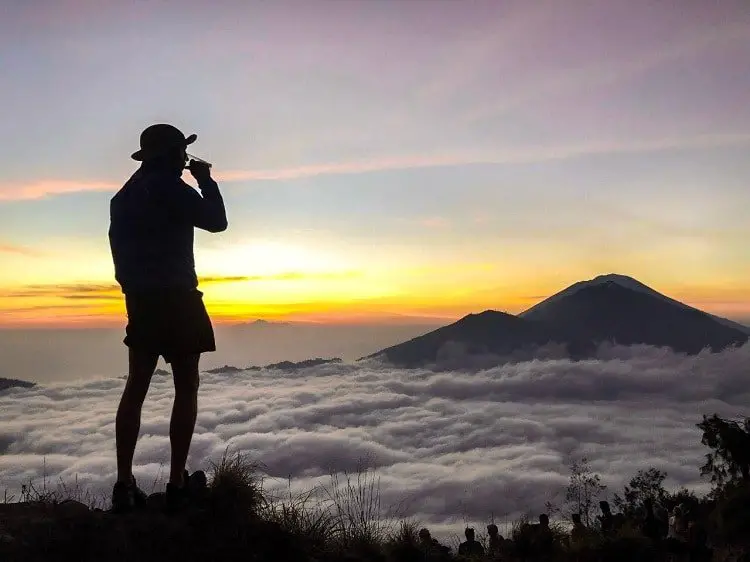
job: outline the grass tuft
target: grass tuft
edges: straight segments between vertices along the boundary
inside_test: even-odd
[[[249,456],[240,452],[230,455],[227,448],[219,462],[210,461],[209,487],[212,504],[217,512],[232,515],[245,514],[251,516],[258,516],[262,510],[267,509],[268,505],[263,492],[263,464],[256,461],[251,460]]]

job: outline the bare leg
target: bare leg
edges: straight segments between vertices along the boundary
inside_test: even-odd
[[[178,486],[183,486],[183,473],[187,459],[197,416],[197,399],[199,384],[199,363],[200,355],[196,354],[172,360],[172,367],[175,390],[175,396],[170,425],[171,461],[169,482]]]
[[[141,411],[159,356],[152,353],[134,350],[129,348],[129,373],[116,416],[116,441],[118,482],[130,482],[132,478],[132,463],[136,444],[140,428]]]

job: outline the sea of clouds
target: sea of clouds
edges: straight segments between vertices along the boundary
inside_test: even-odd
[[[487,523],[491,516],[500,521],[543,511],[546,501],[562,501],[570,463],[587,456],[608,486],[609,497],[639,469],[654,466],[669,473],[668,485],[707,489],[698,472],[706,452],[696,426],[704,413],[731,416],[748,415],[750,404],[750,345],[717,353],[688,356],[646,346],[603,348],[596,360],[573,362],[559,359],[524,362],[481,370],[401,370],[379,364],[340,363],[290,372],[267,370],[203,375],[199,398],[199,414],[189,462],[191,470],[208,468],[209,459],[217,460],[225,450],[246,452],[267,467],[266,487],[282,490],[290,484],[298,491],[329,482],[330,471],[354,471],[365,461],[380,479],[382,506],[398,506],[398,513],[440,527]],[[0,490],[17,491],[24,482],[72,482],[108,494],[115,477],[114,412],[125,381],[118,377],[75,383],[9,389],[0,394]],[[173,392],[170,376],[156,375],[147,399],[135,458],[137,478],[148,492],[153,481],[168,473],[168,428]]]

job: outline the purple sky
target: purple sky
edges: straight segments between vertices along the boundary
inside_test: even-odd
[[[106,239],[108,199],[134,168],[129,158],[142,128],[154,121],[168,121],[200,136],[194,152],[214,162],[230,208],[230,231],[218,238],[198,237],[199,268],[207,275],[252,275],[299,269],[293,258],[265,269],[250,259],[237,259],[237,249],[276,243],[333,271],[363,270],[380,292],[351,285],[351,299],[387,296],[405,302],[416,293],[469,309],[482,306],[522,307],[519,294],[502,293],[511,285],[547,292],[579,279],[613,271],[633,275],[663,291],[696,303],[721,300],[723,313],[750,315],[750,257],[747,246],[750,160],[750,5],[745,1],[355,1],[302,2],[50,1],[5,1],[0,19],[0,54],[3,155],[0,183],[0,288],[27,284],[109,282],[113,274]],[[446,277],[445,288],[406,271],[414,265],[461,271],[487,263],[496,269],[480,278]],[[273,290],[277,300],[305,293],[311,302],[322,302],[323,288],[288,289],[288,283]],[[481,302],[447,294],[457,285],[496,296]],[[249,300],[253,287],[234,297]]]

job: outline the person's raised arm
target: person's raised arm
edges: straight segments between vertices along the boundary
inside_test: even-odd
[[[201,195],[190,189],[186,197],[187,213],[190,220],[195,227],[211,232],[221,232],[226,230],[228,224],[223,200],[217,184],[210,175],[210,165],[194,160],[190,164],[189,170],[198,183]]]

